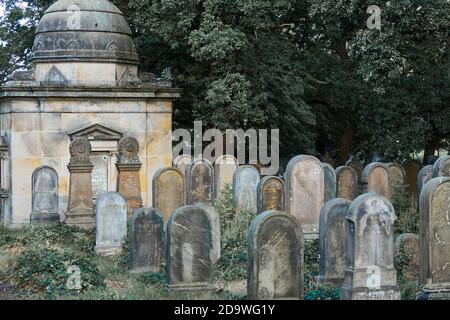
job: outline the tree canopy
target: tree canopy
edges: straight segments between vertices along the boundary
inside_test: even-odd
[[[445,0],[411,0],[389,1],[381,5],[381,30],[368,28],[366,22],[369,17],[367,10],[372,1],[356,0],[157,0],[114,0],[115,4],[124,12],[132,28],[141,59],[141,70],[157,73],[170,65],[174,78],[174,84],[184,89],[183,97],[175,104],[174,127],[191,128],[194,120],[202,120],[206,128],[280,128],[281,155],[286,158],[302,153],[333,156],[339,164],[343,164],[350,154],[358,154],[366,160],[376,154],[386,161],[403,159],[424,149],[426,157],[441,147],[447,148],[450,131],[450,123],[447,119],[449,105],[449,28],[450,2]],[[3,0],[4,14],[0,19],[0,81],[27,63],[36,24],[45,10],[53,1],[45,0],[14,1]]]

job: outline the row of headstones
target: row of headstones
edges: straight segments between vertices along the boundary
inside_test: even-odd
[[[94,167],[90,158],[92,148],[88,139],[84,137],[77,137],[70,144],[70,160],[68,167],[70,174],[70,181],[68,203],[65,222],[70,225],[86,228],[94,227],[95,219],[91,175]],[[36,169],[32,176],[32,212],[30,216],[31,224],[50,224],[60,221],[58,186],[58,175],[55,169],[49,166],[44,166]],[[126,200],[130,215],[135,209],[142,207],[142,203],[139,173],[141,166],[139,159],[139,142],[133,137],[123,137],[118,144],[118,159],[116,166],[118,171],[117,190]]]

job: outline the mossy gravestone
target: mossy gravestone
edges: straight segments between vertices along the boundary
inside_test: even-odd
[[[96,252],[102,255],[116,255],[122,253],[122,245],[127,233],[127,202],[119,193],[111,192],[105,192],[97,199],[96,208],[96,246],[95,248]]]
[[[246,165],[238,168],[235,172],[233,178],[233,184],[232,188],[233,198],[233,206],[237,214],[241,212],[250,212],[257,213],[257,187],[260,180],[260,174],[258,170],[252,166]]]
[[[214,169],[212,165],[208,160],[204,159],[197,159],[192,163],[187,166],[186,171],[186,186],[187,204],[202,203],[213,204],[215,195],[214,194]]]
[[[389,171],[388,166],[384,164],[379,162],[375,162],[370,164],[364,169],[362,177],[362,182],[364,186],[364,192],[373,192],[386,198],[391,199],[389,175]]]
[[[357,197],[358,193],[358,176],[355,170],[348,166],[341,166],[336,169],[336,188],[337,198],[342,198],[347,200],[352,201]]]
[[[280,211],[284,211],[285,202],[284,197],[284,181],[278,177],[272,176],[267,176],[262,178],[258,184],[257,191],[257,201],[258,213],[273,210]]]
[[[329,164],[327,163],[322,163],[322,164],[324,171],[324,202],[326,202],[334,198],[336,198],[336,176],[334,168]]]
[[[286,212],[294,216],[299,221],[302,226],[305,239],[318,239],[320,211],[324,203],[324,171],[321,162],[313,156],[301,155],[292,159],[286,167],[285,180],[285,204]]]
[[[318,282],[321,284],[342,284],[344,279],[344,273],[346,262],[348,239],[348,225],[346,219],[347,212],[351,202],[345,199],[336,198],[329,201],[324,205],[321,211],[320,222],[319,244],[320,256],[319,273]]]
[[[130,230],[130,270],[132,273],[155,272],[159,272],[163,261],[164,243],[164,224],[163,219],[158,210],[151,208],[140,208],[132,215]]]
[[[247,291],[248,299],[252,300],[275,299],[303,299],[303,246],[302,231],[299,223],[294,217],[283,212],[275,211],[267,211],[257,216],[251,223],[248,234],[248,264]]]
[[[394,222],[396,218],[393,206],[385,197],[372,193],[367,193],[356,198],[351,205],[346,218],[349,224],[349,234],[347,259],[344,283],[341,289],[341,300],[400,300],[400,294],[397,284],[397,277],[393,262]]]
[[[389,179],[390,195],[392,196],[397,192],[403,190],[404,187],[405,189],[406,176],[405,172],[403,168],[400,164],[395,163],[391,163],[389,164],[388,165],[389,175]]]
[[[450,178],[434,178],[425,185],[420,197],[420,221],[419,226],[420,244],[420,283],[422,290],[419,299],[439,299],[450,300],[450,222],[449,218],[450,198]]]
[[[398,236],[394,244],[395,262],[396,266],[400,269],[403,276],[407,281],[414,282],[418,282],[419,278],[419,236],[415,234],[403,234]]]
[[[213,263],[212,259],[214,247],[213,241],[214,237],[212,233],[212,223],[209,214],[205,209],[198,206],[185,206],[176,210],[169,220],[167,227],[166,256],[167,278],[166,290],[187,292],[192,291],[204,291],[215,290],[212,283],[213,277]]]
[[[152,191],[153,205],[162,214],[165,224],[167,222],[174,211],[185,204],[185,194],[184,175],[179,169],[168,167],[167,168],[163,168],[157,171],[153,177],[152,181],[153,193]]]

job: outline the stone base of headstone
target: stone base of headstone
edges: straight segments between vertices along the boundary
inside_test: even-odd
[[[320,276],[315,277],[317,284],[322,285],[328,285],[339,286],[343,284],[344,280],[344,278],[327,278],[323,276],[319,275]]]
[[[122,247],[112,246],[96,246],[95,248],[95,252],[100,255],[105,256],[109,256],[120,255],[122,252]]]
[[[197,292],[201,291],[203,292],[208,291],[213,292],[218,290],[218,289],[214,284],[208,283],[197,283],[193,284],[189,284],[171,285],[166,284],[164,288],[166,291],[171,292]]]
[[[437,290],[429,291],[425,289],[422,289],[417,298],[417,300],[450,300],[450,289],[442,290]]]
[[[80,205],[80,206],[70,210],[66,212],[66,216],[65,223],[70,226],[74,226],[79,227],[83,229],[90,229],[95,227],[95,220],[94,209],[89,207]]]
[[[319,234],[314,232],[306,233],[306,231],[303,235],[304,240],[307,241],[311,240],[315,240],[319,239]]]
[[[60,217],[59,213],[32,213],[30,217],[31,224],[34,225],[49,225],[56,224],[60,222]]]
[[[399,288],[396,286],[384,286],[380,288],[376,289],[370,289],[366,287],[355,288],[351,288],[343,286],[340,291],[340,300],[401,300],[401,296]]]

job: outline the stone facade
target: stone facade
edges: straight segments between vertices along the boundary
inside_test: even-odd
[[[139,144],[139,158],[143,162],[139,176],[143,206],[150,206],[152,199],[151,178],[158,169],[172,164],[171,141],[172,117],[172,102],[180,96],[180,90],[171,87],[169,72],[159,79],[156,75],[139,73],[137,65],[139,61],[132,42],[131,32],[120,10],[106,0],[81,2],[78,6],[83,33],[78,32],[66,23],[70,1],[56,1],[44,15],[37,29],[32,54],[32,63],[29,70],[16,72],[12,80],[0,89],[0,134],[8,149],[6,175],[2,175],[2,180],[10,177],[6,200],[2,213],[3,224],[11,227],[29,224],[32,210],[32,184],[31,177],[35,169],[42,166],[49,166],[55,169],[59,178],[58,193],[58,214],[63,215],[68,203],[69,172],[66,166],[70,159],[69,148],[70,141],[77,137],[86,137],[92,145],[92,161],[94,166],[92,174],[93,194],[94,201],[101,192],[116,191],[118,141],[125,136],[135,137]],[[94,27],[93,20],[101,22],[101,26]]]

